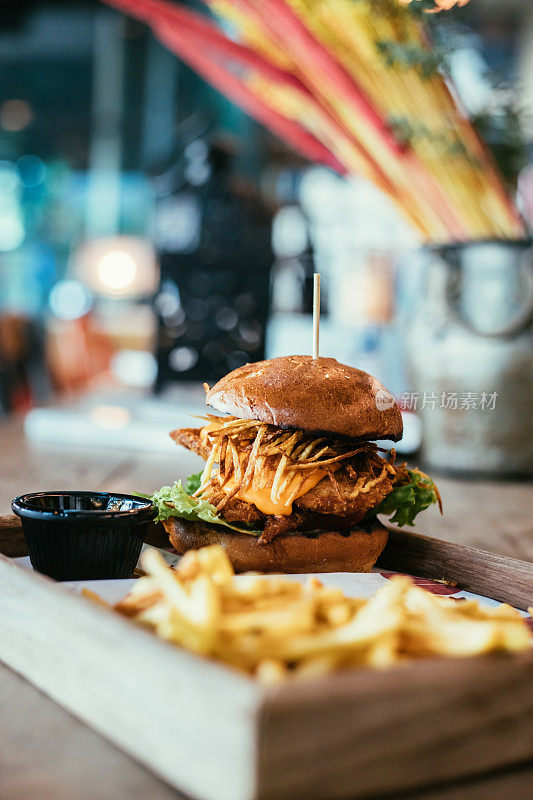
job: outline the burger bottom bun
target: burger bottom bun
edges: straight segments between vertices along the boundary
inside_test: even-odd
[[[224,548],[236,572],[250,571],[283,573],[342,572],[369,572],[386,545],[389,531],[376,520],[364,526],[341,532],[328,531],[278,534],[270,543],[261,545],[254,536],[228,530],[223,527],[188,521],[173,517],[163,522],[171,543],[180,555],[189,550],[217,544]]]

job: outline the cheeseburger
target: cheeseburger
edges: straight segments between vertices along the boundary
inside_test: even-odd
[[[158,491],[152,497],[171,542],[179,553],[218,542],[225,548],[236,570],[279,571],[287,572],[370,571],[387,542],[387,529],[378,521],[377,514],[387,515],[397,524],[412,524],[417,512],[440,500],[435,484],[424,474],[397,463],[394,449],[387,451],[375,442],[381,440],[399,441],[403,431],[401,413],[391,394],[371,375],[328,358],[289,356],[248,364],[229,373],[211,388],[205,384],[207,404],[218,413],[202,417],[203,426],[173,430],[171,439],[199,455],[206,462],[202,472]]]

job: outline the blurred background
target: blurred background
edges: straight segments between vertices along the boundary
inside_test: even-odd
[[[385,195],[363,178],[340,176],[328,168],[305,160],[217,92],[161,44],[146,26],[94,0],[4,0],[0,13],[0,417],[24,416],[26,437],[39,441],[165,451],[171,447],[166,434],[202,406],[201,381],[211,382],[244,363],[278,355],[311,352],[312,272],[322,274],[321,353],[376,374],[403,404],[406,426],[403,450],[444,471],[515,475],[532,473],[531,252],[526,240],[508,248],[486,243],[446,255],[426,246]],[[527,224],[533,222],[533,5],[530,0],[474,0],[467,6],[438,16],[448,44],[450,71],[465,107],[484,135]]]

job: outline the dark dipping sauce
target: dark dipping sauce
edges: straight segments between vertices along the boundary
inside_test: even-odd
[[[12,501],[12,510],[20,517],[32,565],[36,570],[57,580],[80,580],[122,578],[132,577],[148,527],[156,512],[150,501],[130,495],[114,493],[77,491],[52,491],[25,494]]]

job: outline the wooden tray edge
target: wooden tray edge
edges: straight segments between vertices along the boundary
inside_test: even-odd
[[[485,551],[466,545],[457,544],[388,526],[389,536],[387,544],[376,565],[380,569],[404,572],[432,579],[452,579],[457,582],[459,588],[489,597],[500,602],[506,602],[525,611],[533,602],[533,563]],[[27,554],[20,521],[15,515],[0,516],[0,553],[13,558]],[[165,546],[168,541],[165,533],[161,531],[161,526],[153,525],[145,541],[155,546]]]
[[[495,769],[514,767],[531,759],[533,735],[533,651],[509,656],[484,656],[460,659],[441,658],[417,662],[381,673],[370,670],[340,674],[315,681],[278,687],[264,700],[259,721],[259,782],[262,800],[305,800],[312,795],[329,800],[355,800],[414,792],[439,783],[469,779]]]
[[[493,553],[468,546],[444,541],[404,530],[389,528],[389,538],[387,544],[376,565],[380,568],[404,572],[432,579],[452,579],[457,582],[458,588],[491,598],[500,602],[508,603],[522,610],[527,610],[533,603],[533,563]]]
[[[0,554],[0,592],[2,607],[0,618],[0,660],[58,703],[169,783],[204,800],[250,800],[255,797],[256,721],[262,697],[261,688],[245,675],[165,642],[114,612],[67,591],[48,578],[30,572]],[[232,785],[220,790],[229,768],[234,777]],[[204,768],[208,757],[209,769]]]

